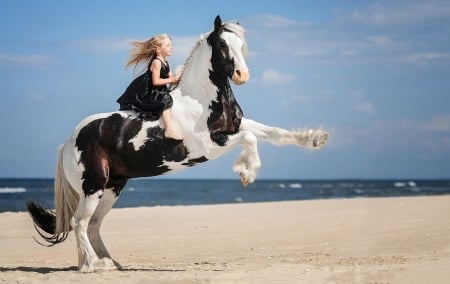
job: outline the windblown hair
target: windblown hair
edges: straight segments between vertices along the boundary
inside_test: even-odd
[[[145,41],[140,42],[136,41],[131,43],[134,47],[130,52],[130,58],[127,63],[125,67],[126,68],[134,65],[134,73],[136,73],[136,70],[143,71],[142,69],[147,69],[152,59],[156,56],[157,48],[161,46],[164,39],[167,38],[171,39],[170,35],[164,34],[160,34],[162,35],[157,35]]]

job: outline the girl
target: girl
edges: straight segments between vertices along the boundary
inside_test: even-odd
[[[166,58],[172,54],[172,45],[171,38],[166,34],[162,34],[153,37],[146,41],[142,42],[136,42],[132,43],[134,47],[131,53],[131,57],[127,63],[125,68],[134,65],[134,72],[139,65],[145,64],[151,79],[148,86],[150,90],[148,95],[151,95],[151,90],[157,90],[159,99],[164,106],[164,109],[162,113],[162,119],[165,126],[165,137],[178,140],[182,140],[183,136],[174,129],[172,125],[172,119],[171,108],[173,104],[173,100],[168,90],[167,84],[175,84],[179,82],[179,77],[172,75],[169,63]]]

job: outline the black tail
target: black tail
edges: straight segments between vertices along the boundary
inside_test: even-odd
[[[32,201],[28,201],[26,205],[29,212],[33,220],[35,228],[39,235],[49,243],[50,243],[49,247],[59,243],[60,243],[67,239],[68,232],[60,233],[56,234],[56,214],[52,210],[45,208],[42,204]]]

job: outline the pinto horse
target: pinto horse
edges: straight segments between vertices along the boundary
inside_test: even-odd
[[[239,24],[225,23],[217,16],[214,23],[214,29],[200,38],[182,67],[180,81],[176,88],[170,92],[173,98],[173,121],[185,138],[181,141],[165,138],[162,121],[153,121],[141,117],[133,111],[119,111],[89,116],[79,123],[66,143],[60,147],[55,180],[55,211],[46,208],[39,203],[31,201],[26,204],[33,219],[37,232],[51,245],[63,242],[73,228],[76,238],[80,273],[121,268],[119,264],[112,259],[100,236],[100,227],[105,216],[110,210],[129,179],[141,177],[155,176],[182,169],[217,158],[240,144],[243,148],[232,169],[238,173],[244,186],[254,181],[261,164],[257,149],[258,139],[277,145],[285,145],[290,144],[317,149],[326,143],[329,134],[319,129],[303,131],[291,131],[262,124],[244,117],[241,109],[236,100],[230,85],[230,79],[237,85],[245,83],[249,78],[249,71],[245,62],[246,45],[244,30]]]

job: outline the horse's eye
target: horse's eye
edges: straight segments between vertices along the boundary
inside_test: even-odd
[[[228,46],[227,45],[225,41],[226,40],[220,40],[219,42],[219,46],[220,48],[224,48]]]

